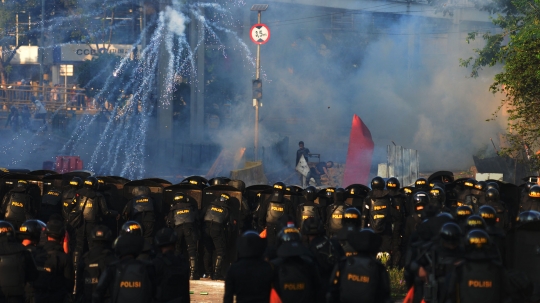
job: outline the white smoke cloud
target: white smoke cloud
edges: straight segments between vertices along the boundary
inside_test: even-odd
[[[176,10],[169,6],[165,10],[160,17],[165,18],[168,25],[168,30],[174,33],[179,36],[185,35],[186,24],[190,20],[180,12]]]

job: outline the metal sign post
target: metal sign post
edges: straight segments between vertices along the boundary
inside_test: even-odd
[[[256,75],[255,80],[260,80],[260,46],[268,41],[270,37],[270,32],[269,28],[265,25],[261,23],[261,17],[262,11],[267,10],[269,4],[255,4],[251,7],[251,11],[258,11],[258,22],[251,28],[250,35],[252,41],[257,44],[256,61]],[[258,160],[258,149],[259,117],[259,112],[260,100],[253,98],[253,105],[255,108],[255,123],[254,130],[255,134],[254,143],[254,156],[255,160]]]

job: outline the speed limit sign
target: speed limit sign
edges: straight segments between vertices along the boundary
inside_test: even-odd
[[[261,45],[267,43],[270,38],[270,31],[267,25],[263,24],[256,24],[254,25],[253,25],[250,31],[250,35],[251,39],[255,44],[259,44]]]

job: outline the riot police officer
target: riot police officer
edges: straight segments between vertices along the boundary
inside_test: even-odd
[[[386,187],[388,191],[388,194],[391,199],[392,203],[392,209],[394,221],[393,226],[393,230],[391,247],[392,257],[392,266],[398,266],[401,262],[401,251],[403,250],[402,243],[402,237],[404,232],[405,222],[407,215],[406,199],[405,195],[401,193],[400,188],[400,183],[398,179],[394,177],[390,177],[386,182]]]
[[[325,294],[329,283],[324,283],[324,281],[329,281],[330,277],[335,266],[345,254],[344,250],[338,240],[340,234],[347,234],[346,229],[354,227],[359,228],[359,224],[352,224],[345,222],[344,228],[338,233],[338,237],[329,238],[326,234],[322,222],[313,218],[308,218],[302,227],[301,233],[304,238],[307,238],[307,243],[305,244],[315,259],[317,263],[322,283],[323,291]],[[345,215],[350,214],[357,215],[360,219],[360,212],[355,208],[350,208],[346,210]],[[355,209],[357,213],[353,213]]]
[[[75,196],[76,198],[76,192],[83,187],[83,180],[78,177],[74,177],[69,183],[69,188],[62,193],[62,214],[66,222],[68,221],[70,213],[75,205],[74,201],[76,201]],[[68,226],[68,232],[70,231]]]
[[[103,220],[105,216],[116,216],[117,212],[109,209],[109,208],[104,197],[97,191],[99,184],[98,180],[94,177],[88,177],[84,182],[83,188],[77,191],[74,200],[75,205],[70,214],[70,225],[76,229],[76,247],[74,253],[74,264],[76,265],[81,255],[86,251],[85,244],[88,243],[88,247],[92,248],[91,237],[91,233],[95,226],[100,224]]]
[[[63,206],[62,201],[62,190],[58,188],[53,187],[48,190],[43,196],[41,202],[41,207],[39,212],[37,216],[38,219],[45,222],[48,221],[51,215],[56,214],[61,215]]]
[[[266,245],[265,241],[255,231],[247,231],[239,238],[237,242],[238,260],[232,264],[227,273],[225,281],[225,291],[223,301],[225,303],[233,303],[236,295],[236,302],[266,302],[270,296],[273,274],[273,269],[271,265],[262,258]]]
[[[274,272],[273,283],[275,289],[283,303],[294,302],[304,303],[320,302],[324,302],[324,294],[322,293],[321,280],[317,269],[317,265],[309,255],[309,251],[301,244],[301,236],[299,230],[293,227],[287,227],[282,229],[278,235],[280,244],[277,253],[278,258],[271,261],[275,268]]]
[[[174,202],[167,217],[167,224],[174,229],[177,235],[176,252],[180,254],[182,247],[182,241],[184,241],[187,247],[187,252],[189,257],[190,269],[190,280],[199,280],[197,253],[197,242],[199,239],[199,218],[197,206],[197,203],[182,193],[177,193],[174,197]]]
[[[154,302],[190,302],[190,297],[189,287],[190,273],[189,265],[186,259],[180,254],[175,253],[175,248],[177,241],[177,236],[175,231],[170,228],[163,228],[156,233],[154,244],[160,250],[152,262],[156,271],[157,281],[157,289],[154,298]]]
[[[348,241],[349,233],[360,231],[362,221],[360,211],[354,207],[350,207],[345,210],[343,215],[342,222],[343,228],[337,233],[336,238],[339,242],[346,256],[350,256],[356,254],[356,250],[352,247]]]
[[[342,222],[343,214],[345,210],[350,205],[345,204],[346,195],[346,191],[342,188],[336,188],[334,192],[333,199],[333,203],[327,206],[326,213],[327,214],[326,225],[327,234],[331,237],[337,234],[343,227]]]
[[[394,211],[395,209],[392,204],[392,200],[388,194],[388,191],[384,190],[385,184],[384,179],[380,177],[375,177],[371,182],[371,191],[365,199],[362,217],[363,220],[362,227],[369,227],[377,234],[381,235],[382,239],[382,242],[380,250],[382,252],[391,253],[392,238],[394,234],[392,228],[392,224],[396,221],[401,221],[400,214]],[[400,235],[397,231],[396,236]],[[397,238],[395,242],[400,241]]]
[[[34,281],[37,277],[38,273],[31,253],[21,244],[16,242],[15,229],[8,221],[0,221],[0,302],[11,302],[20,303],[24,302],[25,287],[27,282]]]
[[[47,222],[46,232],[47,242],[44,244],[42,253],[36,254],[36,264],[40,270],[38,279],[33,284],[35,291],[35,303],[50,302],[62,302],[74,291],[74,275],[73,264],[68,255],[63,251],[62,242],[65,236],[65,227],[63,221],[56,219],[52,219]]]
[[[39,245],[44,235],[46,237],[44,233],[46,229],[46,224],[41,221],[32,219],[33,220],[28,220],[22,224],[19,230],[18,236],[19,240],[22,240],[22,244],[25,246],[28,251],[30,251],[34,259],[39,255],[43,253],[43,247]],[[34,302],[34,294],[35,292],[32,284],[28,282],[25,289],[26,297],[26,302]]]
[[[472,210],[469,206],[465,205],[463,205],[456,208],[455,217],[457,222],[463,230],[464,226],[465,228],[465,223],[468,217],[473,214]]]
[[[523,196],[520,202],[519,207],[519,213],[530,210],[539,211],[540,211],[540,186],[538,185],[533,185],[529,190],[527,195]]]
[[[495,225],[504,231],[508,230],[510,227],[510,220],[506,204],[502,201],[500,199],[499,191],[494,188],[490,188],[486,190],[485,197],[485,203],[490,206],[494,208],[496,212]]]
[[[216,259],[213,265],[213,271],[212,280],[223,280],[222,270],[223,262],[227,250],[226,243],[227,228],[231,221],[229,206],[228,202],[231,197],[227,194],[223,193],[206,207],[202,212],[204,224],[203,225],[203,238],[205,250],[205,258],[210,257],[214,247],[216,254]],[[209,268],[204,269],[208,272]]]
[[[92,303],[104,303],[107,292],[111,294],[111,303],[144,303],[151,302],[156,292],[156,277],[154,265],[146,261],[137,259],[137,257],[142,250],[145,242],[142,236],[131,234],[123,234],[118,237],[113,244],[113,248],[119,260],[110,264],[100,278],[99,282],[94,293],[92,295]]]
[[[93,244],[92,248],[82,256],[81,261],[78,265],[79,267],[76,273],[76,280],[78,292],[82,293],[84,302],[88,303],[92,301],[92,294],[95,291],[102,273],[106,270],[107,266],[117,260],[111,248],[113,237],[111,230],[104,225],[97,225],[91,232],[91,240]],[[111,294],[109,293],[104,297],[110,298]]]
[[[497,212],[494,208],[489,205],[484,205],[479,208],[478,215],[485,221],[486,225],[486,230],[492,240],[493,244],[493,251],[500,256],[501,262],[505,262],[506,250],[505,231],[497,225]]]
[[[475,186],[477,183],[476,179],[468,178],[463,184],[457,195],[457,205],[459,206],[463,205],[467,205],[473,209],[477,203],[478,201],[477,197],[473,194],[474,189],[475,191]]]
[[[120,231],[120,235],[125,235],[129,234],[138,237],[143,238],[143,231],[144,233],[142,226],[138,222],[134,221],[126,221],[121,227]],[[147,261],[152,259],[154,256],[154,252],[152,248],[152,244],[148,241],[144,241],[143,249],[138,253],[137,258],[139,260],[143,260]]]
[[[322,220],[323,216],[321,207],[314,202],[317,197],[317,192],[316,188],[312,186],[309,186],[302,192],[306,202],[299,204],[296,212],[298,216],[297,220],[297,224],[299,227],[301,229],[305,220],[309,218],[314,218],[317,220]]]
[[[143,232],[143,236],[147,242],[152,243],[155,223],[156,219],[156,212],[158,208],[156,207],[154,199],[150,195],[150,189],[146,186],[137,186],[132,192],[134,197],[126,204],[122,213],[124,219],[126,220],[138,222],[142,227]]]
[[[390,278],[385,266],[378,261],[375,256],[379,250],[381,240],[379,235],[375,234],[371,229],[362,229],[364,230],[351,232],[348,241],[356,251],[358,253],[342,259],[335,268],[330,280],[330,286],[327,295],[327,302],[344,302],[342,303],[357,302],[361,298],[361,302],[372,303],[388,303],[393,302],[390,295]]]
[[[2,209],[1,214],[5,220],[11,223],[14,227],[18,229],[21,224],[27,220],[33,218],[36,212],[34,208],[34,202],[32,197],[27,191],[28,186],[27,181],[19,180],[16,187],[8,192],[4,197],[2,204]]]
[[[464,261],[459,263],[452,274],[456,278],[451,278],[449,285],[442,302],[446,301],[467,303],[478,302],[488,302],[492,303],[507,302],[511,301],[508,292],[507,285],[510,284],[505,274],[504,269],[501,264],[494,260],[489,252],[491,241],[488,234],[484,230],[473,229],[467,233],[465,241],[466,252]]]
[[[280,219],[285,216],[289,216],[295,219],[295,212],[291,202],[287,199],[284,199],[285,185],[283,182],[276,182],[273,186],[273,192],[269,200],[262,202],[259,208],[258,221],[259,228],[262,232],[266,228],[266,235],[268,246],[271,247],[276,244],[276,235],[281,230],[279,222]]]

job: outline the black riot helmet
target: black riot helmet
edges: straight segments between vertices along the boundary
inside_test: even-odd
[[[83,182],[81,178],[79,177],[73,177],[69,184],[72,187],[76,189],[80,189],[83,185]]]
[[[28,187],[28,182],[25,180],[18,180],[17,183],[17,187],[26,188]]]
[[[331,200],[333,199],[335,190],[334,188],[326,188],[325,191],[325,197]]]
[[[306,200],[312,202],[317,198],[317,192],[316,188],[312,186],[308,186],[303,192],[303,195]]]
[[[167,227],[160,229],[156,234],[154,238],[154,244],[158,247],[168,246],[171,245],[175,245],[178,237],[176,232],[172,229]]]
[[[478,229],[485,230],[486,228],[486,224],[482,217],[478,215],[472,215],[468,217],[465,222],[465,230],[468,231],[472,230],[473,229]]]
[[[386,185],[387,189],[392,190],[399,190],[400,188],[400,183],[398,179],[394,177],[391,177],[386,181]]]
[[[65,237],[66,229],[64,224],[65,223],[60,220],[54,219],[52,219],[47,222],[45,232],[47,236],[57,239],[61,239]]]
[[[478,215],[483,218],[483,219],[487,225],[488,226],[495,226],[498,220],[496,211],[492,206],[488,205],[484,205],[480,207],[478,211]]]
[[[221,195],[220,193],[219,200],[220,202],[227,203],[230,199],[230,195],[226,193],[222,193]]]
[[[144,238],[140,236],[132,234],[124,234],[115,239],[113,244],[113,248],[117,256],[121,257],[128,255],[138,256],[142,252],[144,248]]]
[[[279,191],[284,192],[286,189],[286,184],[280,181],[273,184],[274,191]]]
[[[249,230],[245,232],[238,238],[237,242],[237,246],[238,256],[242,258],[253,257],[259,257],[263,255],[266,247],[266,239],[261,238],[257,232]]]
[[[43,222],[39,220],[33,219],[25,221],[19,228],[19,232],[18,233],[21,238],[25,239],[29,239],[33,241],[39,241],[42,233],[46,230],[46,224]]]
[[[103,225],[96,225],[92,230],[90,235],[90,239],[94,242],[102,242],[109,243],[113,241],[113,237],[112,232],[107,226]]]
[[[12,242],[16,240],[15,237],[15,232],[14,228],[12,224],[6,221],[0,220],[0,238],[7,237],[8,241]]]
[[[383,190],[385,187],[385,182],[383,178],[378,176],[374,178],[373,178],[371,182],[371,186],[372,190]]]
[[[87,188],[94,190],[97,190],[99,185],[99,181],[94,177],[89,177],[85,179],[84,183],[84,187]]]
[[[532,210],[527,210],[529,211],[524,211],[519,214],[517,220],[517,221],[519,224],[523,224],[535,222],[540,221],[540,212]]]
[[[246,184],[241,180],[230,180],[227,184],[239,190],[243,193],[244,193],[246,186]]]
[[[336,188],[334,192],[334,203],[339,204],[345,203],[344,202],[346,198],[346,193],[345,189],[341,188]]]
[[[441,207],[445,205],[446,197],[445,191],[440,187],[436,186],[429,191],[430,202],[431,201],[432,203],[436,203]]]
[[[498,202],[500,201],[500,197],[499,192],[496,188],[488,188],[485,194],[485,198],[487,202]]]
[[[361,214],[359,210],[357,208],[353,207],[349,207],[344,211],[341,222],[344,227],[349,226],[353,226],[357,227],[360,226],[361,222]]]
[[[419,189],[423,190],[422,189],[426,190],[429,189],[429,185],[428,181],[424,178],[418,178],[415,182],[415,188]]]
[[[189,198],[182,192],[178,192],[174,194],[173,202],[174,204],[179,203],[185,203],[189,202]]]
[[[141,196],[149,196],[151,191],[150,192],[150,188],[146,186],[137,186],[132,190],[132,194],[134,197]]]
[[[300,242],[302,238],[301,235],[300,231],[295,227],[285,227],[278,233],[277,237],[278,239],[278,246],[286,242]]]
[[[474,188],[477,183],[477,181],[471,178],[467,179],[464,183],[465,188],[470,188],[470,189]]]
[[[497,189],[495,190],[500,191],[500,189],[498,183],[491,181],[493,182],[488,182],[486,185],[486,191],[492,188]]]
[[[131,234],[142,236],[143,234],[142,228],[141,226],[138,222],[134,221],[126,221],[122,226],[120,231],[120,235]]]
[[[529,189],[528,196],[534,199],[540,199],[540,186],[538,185],[534,185]]]
[[[462,206],[457,207],[456,212],[456,220],[459,222],[463,222],[473,213],[471,208],[470,207],[466,205],[462,205]]]
[[[429,203],[429,199],[428,194],[422,191],[421,191],[414,193],[412,197],[412,202],[414,206],[415,213],[416,213],[418,217],[422,218],[426,216],[426,208]]]
[[[482,191],[485,191],[487,186],[487,183],[484,181],[479,181],[474,185],[475,189]]]
[[[318,219],[313,217],[309,217],[303,222],[302,227],[301,234],[304,235],[320,235],[325,233],[325,230],[322,221]]]
[[[490,239],[488,234],[485,230],[477,229],[473,229],[468,232],[466,237],[465,244],[466,249],[470,251],[482,251],[487,249],[490,245]]]
[[[462,231],[458,224],[452,222],[448,222],[442,226],[440,231],[439,234],[440,237],[443,242],[450,245],[455,246],[459,245],[462,235]]]

